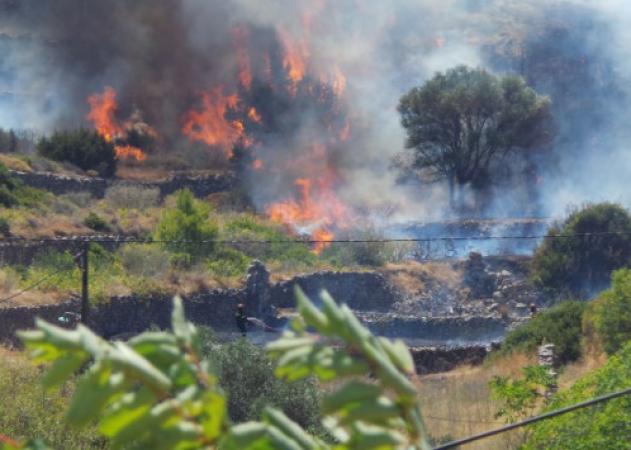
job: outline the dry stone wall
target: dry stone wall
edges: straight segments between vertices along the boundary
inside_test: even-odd
[[[108,187],[115,183],[151,188],[158,188],[162,197],[166,196],[184,188],[191,190],[196,197],[205,197],[214,193],[227,191],[235,187],[238,181],[234,174],[222,174],[193,176],[176,174],[166,179],[150,182],[131,182],[93,177],[67,176],[44,172],[30,172],[11,171],[12,175],[21,180],[26,185],[51,192],[56,195],[61,195],[69,193],[86,192],[97,198],[103,198]]]

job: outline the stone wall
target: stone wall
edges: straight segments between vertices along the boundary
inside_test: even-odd
[[[461,365],[478,365],[483,362],[488,353],[487,346],[476,346],[452,347],[422,347],[418,348],[412,347],[410,350],[418,374],[424,374],[444,372],[451,370]]]
[[[28,186],[48,191],[56,195],[79,192],[88,192],[96,198],[103,198],[108,187],[116,183],[151,188],[158,188],[162,197],[166,196],[184,188],[191,190],[196,197],[205,197],[213,193],[228,191],[236,186],[238,180],[234,174],[223,174],[192,176],[176,174],[165,179],[152,182],[135,182],[93,177],[69,176],[43,172],[28,172],[11,171],[12,175],[21,180]]]
[[[298,284],[312,300],[317,303],[319,291],[326,289],[334,299],[345,302],[352,309],[360,311],[388,311],[400,297],[399,293],[386,279],[382,274],[374,272],[319,272],[296,277],[288,281],[279,283],[272,286],[270,295],[274,304],[279,307],[291,307],[295,306],[294,291],[294,285]]]

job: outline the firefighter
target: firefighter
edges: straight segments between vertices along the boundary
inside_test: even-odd
[[[241,333],[243,337],[246,337],[247,330],[248,318],[245,312],[245,305],[241,303],[237,305],[237,310],[235,315],[236,323],[237,327]]]

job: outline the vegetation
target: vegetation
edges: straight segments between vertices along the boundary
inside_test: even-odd
[[[445,179],[449,182],[451,206],[456,206],[456,190],[468,184],[480,187],[485,186],[493,176],[491,167],[509,153],[519,151],[524,152],[544,146],[552,140],[553,133],[549,99],[537,95],[520,77],[510,76],[498,78],[483,70],[460,66],[442,73],[438,73],[421,87],[414,88],[400,100],[399,111],[408,137],[406,147],[411,150],[409,168],[427,173],[438,179]]]
[[[57,161],[62,161],[71,163],[85,171],[93,170],[102,176],[107,177],[113,176],[116,170],[117,161],[115,152],[114,145],[94,131],[82,129],[74,131],[55,132],[52,136],[43,138],[38,142],[37,147],[39,153],[45,157]]]
[[[572,296],[585,299],[608,286],[612,272],[629,264],[631,257],[631,217],[627,210],[616,204],[608,203],[601,203],[587,206],[570,214],[562,224],[553,227],[547,232],[550,237],[563,236],[563,238],[546,239],[536,251],[532,264],[532,278],[552,296]]]
[[[539,345],[545,343],[551,343],[555,345],[555,353],[560,363],[564,364],[577,359],[581,354],[582,318],[587,305],[583,302],[573,301],[567,301],[540,313],[532,319],[513,330],[507,334],[501,346],[501,352],[505,354],[516,351],[534,352]]]
[[[604,350],[610,355],[615,353],[621,349],[626,343],[631,342],[631,270],[627,269],[622,269],[613,273],[612,282],[612,287],[608,290],[601,294],[600,298],[593,304],[593,314],[592,319],[599,336],[602,341]]]
[[[181,260],[189,263],[204,257],[208,257],[216,247],[215,241],[218,236],[218,228],[216,224],[211,222],[209,217],[210,209],[207,204],[195,199],[189,190],[180,190],[176,196],[176,207],[165,210],[155,232],[155,239],[163,242],[164,247],[179,256]],[[199,241],[205,241],[202,245]]]
[[[86,218],[83,223],[89,228],[95,231],[100,232],[106,232],[111,230],[110,227],[105,220],[93,212],[90,212]]]
[[[45,195],[43,191],[24,186],[20,180],[12,176],[4,164],[0,163],[0,205],[9,208],[20,206],[32,207],[38,205]]]
[[[213,448],[216,444],[225,449],[321,449],[332,448],[324,441],[307,433],[302,427],[276,408],[266,407],[261,421],[233,425],[227,413],[225,397],[209,361],[202,358],[200,337],[195,327],[185,320],[182,302],[175,300],[172,322],[173,333],[145,333],[126,342],[107,343],[82,325],[73,331],[61,329],[40,320],[36,330],[20,333],[36,363],[53,363],[43,380],[47,387],[60,386],[83,367],[66,419],[71,424],[84,428],[96,420],[99,433],[108,438],[111,448]],[[298,308],[301,315],[292,321],[292,330],[266,348],[270,355],[278,360],[276,376],[294,382],[314,375],[322,382],[336,382],[336,386],[322,401],[323,423],[336,440],[335,449],[430,449],[421,416],[416,389],[406,376],[415,373],[411,354],[403,343],[374,337],[357,320],[346,306],[339,307],[327,294],[322,295],[323,311],[319,310],[298,290]],[[307,326],[340,343],[337,348],[307,332]],[[351,378],[345,382],[341,378],[366,374],[371,369],[375,378],[373,384]]]
[[[552,420],[543,421],[533,427],[531,436],[523,447],[524,450],[544,449],[624,449],[628,448],[631,431],[631,397],[625,396],[602,404],[560,416]],[[631,387],[631,343],[627,342],[619,352],[609,358],[603,367],[585,376],[568,389],[560,392],[548,403],[546,410],[553,410],[626,388]]]

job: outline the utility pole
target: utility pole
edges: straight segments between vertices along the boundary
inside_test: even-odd
[[[81,304],[81,322],[85,325],[87,325],[89,317],[89,294],[88,292],[89,254],[90,243],[87,239],[83,244],[83,248],[81,262],[82,281]]]

